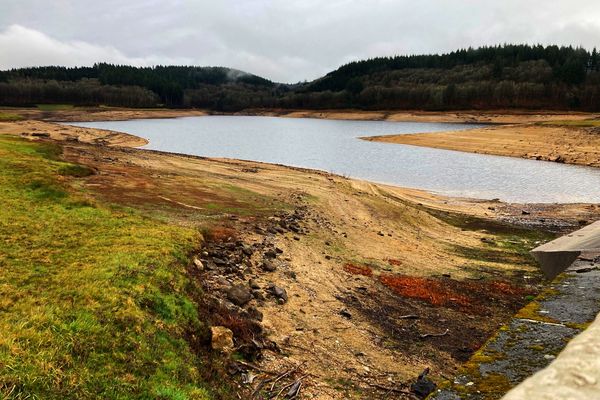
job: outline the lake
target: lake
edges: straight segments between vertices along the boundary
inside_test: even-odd
[[[412,146],[364,141],[357,137],[390,134],[401,134],[469,129],[480,125],[370,121],[355,121],[247,116],[205,116],[180,118],[74,123],[70,125],[99,128],[129,133],[147,139],[150,143],[143,148],[200,156],[232,158],[282,164],[323,170],[351,177],[400,186],[422,189],[446,195],[487,199],[497,198],[508,202],[551,203],[600,202],[600,169],[524,159],[476,154]]]

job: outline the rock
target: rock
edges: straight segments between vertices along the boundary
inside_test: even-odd
[[[410,389],[415,395],[421,399],[427,398],[436,388],[436,384],[427,377],[429,373],[429,368],[426,368],[418,377],[415,383],[411,384]]]
[[[213,262],[217,265],[221,265],[219,266],[226,265],[229,263],[227,261],[221,258],[217,257],[213,257]]]
[[[272,262],[268,260],[266,260],[262,263],[261,268],[264,270],[269,272],[273,272],[277,269],[276,265]]]
[[[260,289],[261,287],[255,279],[250,279],[249,281],[249,285],[251,289]]]
[[[225,327],[221,326],[212,326],[211,329],[211,346],[213,350],[224,352],[226,353],[231,351],[234,347],[233,338],[233,332],[229,329]]]
[[[377,234],[380,236],[385,236],[385,234],[381,231],[380,230]]]
[[[227,291],[227,297],[231,302],[240,307],[248,303],[253,297],[251,291],[246,287],[242,285],[235,285],[230,287]]]
[[[251,256],[253,253],[253,249],[249,246],[243,246],[242,251],[246,256]]]
[[[348,319],[351,319],[352,317],[352,315],[348,310],[344,308],[345,309],[341,309],[339,312],[340,315]]]
[[[259,301],[264,301],[265,299],[264,295],[263,294],[260,290],[256,289],[252,291],[252,294],[255,299]]]
[[[269,250],[264,253],[264,257],[267,258],[273,259],[277,257],[277,253],[276,252],[272,250]]]
[[[246,310],[250,318],[257,321],[262,321],[263,319],[263,313],[256,308],[257,307],[251,306],[246,309]]]
[[[195,257],[194,256],[193,262],[194,266],[199,270],[201,271],[204,270],[204,266],[202,262],[199,258]]]
[[[288,298],[288,296],[286,290],[274,284],[270,284],[269,287],[269,291],[272,295],[278,299],[282,300],[283,302],[287,302]]]
[[[524,215],[529,215],[532,214],[528,211],[524,210],[523,209],[521,214]]]

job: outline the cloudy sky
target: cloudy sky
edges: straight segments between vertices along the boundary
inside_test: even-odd
[[[0,69],[38,65],[90,65],[98,61],[139,65],[172,64],[229,66],[257,74],[279,82],[294,82],[313,79],[351,60],[386,55],[443,52],[465,47],[508,42],[581,45],[590,48],[600,44],[600,1],[596,0],[409,0],[126,0],[0,0]]]

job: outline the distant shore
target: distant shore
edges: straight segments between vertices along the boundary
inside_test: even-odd
[[[231,113],[222,113],[204,110],[188,109],[131,109],[96,107],[73,107],[48,111],[32,108],[0,108],[0,112],[20,116],[23,121],[0,122],[0,132],[18,134],[22,131],[44,133],[54,139],[67,139],[118,146],[137,147],[147,144],[147,140],[128,134],[103,130],[90,134],[90,130],[54,124],[54,122],[80,122],[182,117],[216,115],[239,115],[372,121],[493,124],[494,126],[458,131],[365,137],[364,140],[396,144],[404,144],[493,155],[499,155],[596,167],[600,167],[600,135],[596,133],[600,128],[600,114],[573,112],[515,110],[471,111],[388,111],[254,109]]]

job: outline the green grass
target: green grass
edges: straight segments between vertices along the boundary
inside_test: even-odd
[[[0,309],[0,399],[210,399],[210,395],[202,383],[202,364],[190,343],[201,343],[207,330],[191,297],[199,296],[199,290],[185,275],[189,252],[200,243],[200,234],[195,230],[165,223],[143,215],[137,211],[100,204],[78,192],[64,175],[82,176],[80,168],[59,160],[60,148],[52,145],[29,142],[17,138],[0,137]]]
[[[0,122],[9,122],[23,120],[24,118],[20,115],[15,113],[1,112],[0,110]]]
[[[74,106],[69,104],[37,104],[36,106],[39,110],[46,111],[56,111],[69,110],[74,108]]]

